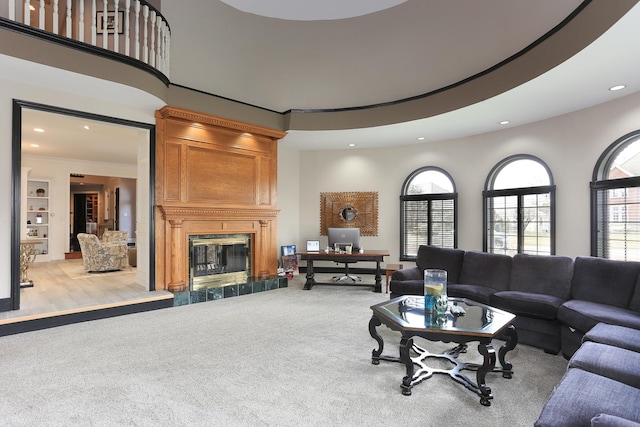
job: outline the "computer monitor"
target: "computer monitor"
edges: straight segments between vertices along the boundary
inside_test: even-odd
[[[327,229],[328,233],[328,244],[330,248],[334,249],[337,243],[341,249],[348,245],[352,245],[352,249],[356,251],[361,248],[360,243],[360,228],[331,228],[331,227]]]

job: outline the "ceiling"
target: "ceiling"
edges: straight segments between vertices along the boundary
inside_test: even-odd
[[[559,24],[583,3],[579,0],[429,0],[355,0],[345,1],[289,0],[185,0],[181,2],[162,2],[162,12],[171,26],[171,83],[277,112],[349,109],[356,111],[372,105],[394,105],[410,98],[436,92],[490,69],[530,46]],[[405,145],[457,138],[522,125],[606,102],[640,91],[640,6],[636,5],[610,29],[592,43],[559,65],[524,83],[507,88],[478,102],[428,117],[367,128],[339,130],[289,130],[281,145],[300,150],[345,149],[350,142],[356,149]],[[74,152],[101,144],[87,144],[86,133],[79,132],[80,139],[70,149]],[[117,138],[111,135],[101,158],[106,160]],[[37,126],[26,113],[24,130]],[[618,84],[628,85],[624,90],[612,92],[607,89]],[[63,138],[73,144],[75,138],[69,133]],[[57,118],[52,125],[64,122]]]
[[[289,20],[265,17],[239,10],[225,3],[253,3],[256,9],[267,2],[232,0],[186,0],[179,2],[163,2],[161,11],[171,25],[171,79],[174,83],[279,112],[301,109],[328,109],[357,107],[395,101],[434,91],[479,73],[514,55],[558,25],[583,2],[578,0],[410,0],[380,11],[356,17],[333,20]],[[318,16],[324,1],[300,0],[306,6],[314,4]],[[333,6],[339,10],[351,2],[333,2]],[[294,3],[280,0],[275,4]],[[367,4],[362,0],[357,0],[355,4]]]
[[[272,0],[268,1],[260,0],[220,0],[224,3],[241,11],[267,17],[282,19],[307,21],[314,20],[332,20],[350,18],[365,15],[390,8],[408,0],[351,0],[347,2],[343,0]]]
[[[138,148],[141,143],[148,148],[149,136],[149,130],[80,118],[68,115],[51,113],[27,108],[22,108],[22,153],[28,155],[117,164],[137,165],[138,159]]]

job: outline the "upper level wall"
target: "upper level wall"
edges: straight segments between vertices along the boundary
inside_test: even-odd
[[[254,107],[183,87],[173,85],[167,86],[154,75],[133,66],[85,51],[49,42],[45,40],[29,36],[0,27],[0,54],[33,62],[117,83],[144,91],[162,100],[167,104],[222,117],[231,118],[249,123],[280,130],[284,129],[284,117],[278,113]],[[45,76],[40,83],[46,85],[48,80]],[[152,115],[154,110],[149,110]]]

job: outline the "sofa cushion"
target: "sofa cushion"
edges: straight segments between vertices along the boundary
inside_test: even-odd
[[[627,308],[629,304],[640,274],[640,262],[613,260],[595,257],[577,257],[574,262],[574,270],[571,287],[571,295],[573,299],[590,301],[618,307]]]
[[[637,312],[640,312],[640,274],[636,283],[634,292],[630,301],[629,308]]]
[[[628,385],[638,388],[640,388],[640,353],[617,347],[588,341],[582,344],[581,346],[569,361],[568,368],[577,368],[610,378]]]
[[[600,414],[604,413],[630,420],[636,422],[640,422],[640,405],[632,404],[625,404],[625,402],[640,402],[640,389],[624,384],[603,376],[575,368],[567,369],[567,371],[547,402],[534,425],[538,427],[564,427],[589,426],[592,418]]]
[[[640,330],[632,328],[602,323],[598,323],[583,336],[583,341],[591,341],[623,348],[640,353]]]
[[[591,427],[640,427],[640,423],[636,423],[636,422],[619,417],[614,416],[609,414],[599,414],[591,419]]]
[[[480,285],[495,289],[495,291],[508,290],[512,258],[508,255],[488,253],[475,251],[467,251],[464,255],[459,281],[458,283],[470,285]]]
[[[485,304],[490,304],[490,298],[492,294],[496,292],[496,290],[486,286],[478,285],[456,284],[449,284],[447,291],[447,295],[451,297],[456,297],[465,298]]]
[[[640,329],[640,314],[627,309],[616,307],[610,305],[574,299],[564,302],[558,310],[558,319],[564,324],[579,331],[584,334],[600,322],[630,327],[636,329]]]
[[[556,319],[558,308],[563,304],[564,300],[555,296],[533,293],[513,291],[499,291],[490,296],[490,305],[503,309],[517,315],[546,319],[552,320]]]
[[[462,267],[465,251],[460,249],[444,248],[428,245],[421,245],[418,250],[416,265],[423,273],[425,269],[431,268],[438,269],[442,269],[447,271],[447,283],[459,283],[459,275]]]
[[[513,258],[509,286],[509,290],[542,294],[554,296],[565,300],[569,299],[570,293],[571,281],[573,274],[573,259],[565,256],[547,256],[523,254],[516,254]]]

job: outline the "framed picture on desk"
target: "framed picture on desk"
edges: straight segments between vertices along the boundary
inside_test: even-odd
[[[306,251],[309,252],[318,252],[320,248],[320,244],[319,240],[308,240],[306,243]]]
[[[282,267],[286,275],[290,278],[294,275],[298,275],[298,262],[296,252],[296,245],[286,245],[281,247],[282,261]]]
[[[281,255],[284,256],[295,255],[296,251],[296,246],[294,245],[286,245],[281,247]]]

